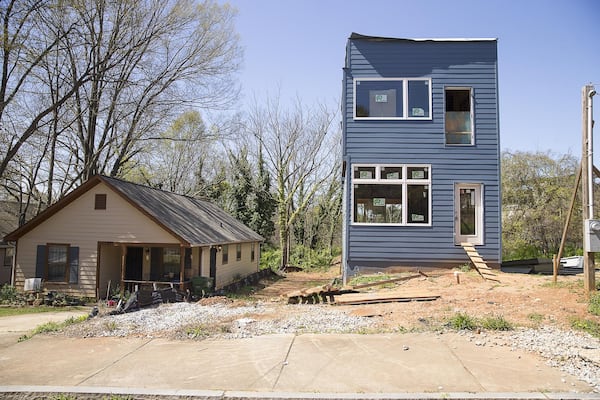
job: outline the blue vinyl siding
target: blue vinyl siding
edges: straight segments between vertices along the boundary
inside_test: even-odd
[[[351,269],[364,267],[409,266],[460,263],[468,261],[463,248],[454,244],[454,183],[477,183],[483,185],[484,216],[484,245],[476,246],[482,257],[491,263],[499,263],[501,259],[500,155],[498,117],[497,58],[496,40],[466,41],[430,41],[359,39],[348,40],[342,97],[343,131],[343,156],[346,163],[345,186],[345,209],[344,222],[346,267]],[[351,220],[353,206],[351,172],[352,164],[431,164],[431,226],[386,226],[352,225]],[[354,79],[359,78],[431,78],[432,120],[393,120],[353,120]],[[474,145],[457,146],[445,144],[444,121],[444,95],[446,86],[472,88],[474,123]]]

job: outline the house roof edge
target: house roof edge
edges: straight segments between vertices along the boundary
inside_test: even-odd
[[[414,42],[464,42],[497,41],[499,38],[399,38],[365,35],[353,32],[352,32],[348,40],[358,40],[379,41]]]

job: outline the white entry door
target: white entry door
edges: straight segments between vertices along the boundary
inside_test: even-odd
[[[482,184],[462,183],[457,183],[455,186],[455,244],[460,244],[464,242],[479,245],[483,245],[483,209]]]

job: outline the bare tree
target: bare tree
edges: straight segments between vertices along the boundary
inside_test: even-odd
[[[2,47],[2,76],[0,84],[0,178],[4,178],[6,170],[24,145],[36,135],[45,137],[49,146],[39,147],[39,157],[44,159],[44,173],[37,183],[47,184],[47,199],[52,201],[76,184],[96,173],[119,175],[136,161],[136,156],[147,149],[146,141],[160,139],[160,134],[181,112],[181,108],[199,107],[218,108],[227,106],[236,99],[238,90],[234,80],[242,54],[233,25],[234,12],[228,5],[220,5],[211,0],[125,0],[117,2],[106,0],[88,2],[83,0],[59,1],[23,0],[0,3],[0,11],[3,24]]]
[[[338,115],[323,104],[313,107],[306,107],[299,99],[294,103],[290,111],[283,110],[280,105],[279,98],[268,99],[263,107],[255,106],[249,117],[246,128],[249,135],[255,137],[264,155],[266,166],[274,180],[275,198],[277,206],[277,227],[279,231],[279,240],[282,253],[281,267],[287,265],[289,258],[292,225],[306,209],[315,195],[322,189],[334,172],[333,164],[337,155],[333,152],[340,137],[333,131],[334,127],[333,122]]]

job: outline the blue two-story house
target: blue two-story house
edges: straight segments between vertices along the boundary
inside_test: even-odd
[[[342,119],[343,141],[344,218],[343,225],[343,260],[345,277],[366,269],[404,267],[444,267],[462,265],[469,260],[461,243],[472,243],[490,267],[499,267],[501,260],[501,222],[500,157],[498,104],[497,39],[407,39],[366,36],[353,33],[348,40],[343,80]]]

